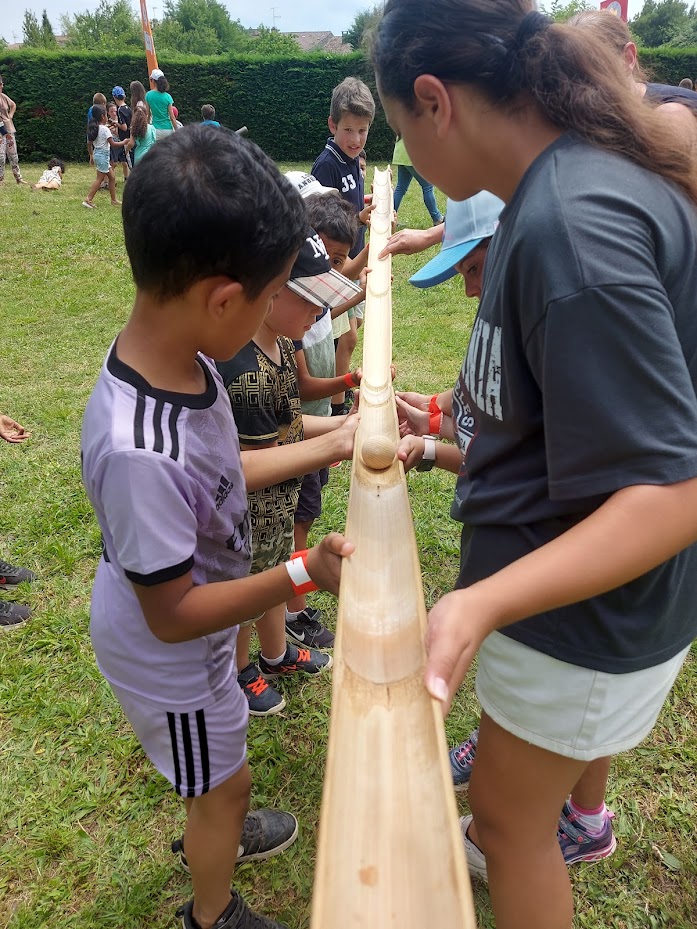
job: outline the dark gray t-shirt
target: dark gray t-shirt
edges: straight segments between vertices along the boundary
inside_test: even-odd
[[[451,515],[464,523],[460,586],[467,586],[546,543],[592,512],[617,490],[634,484],[670,484],[697,476],[697,210],[676,187],[627,161],[565,134],[534,161],[505,210],[487,257],[481,303],[454,398],[456,433],[464,459]],[[693,546],[634,582],[600,597],[531,618],[501,630],[514,639],[567,662],[612,673],[631,672],[667,661],[697,636],[697,546]]]

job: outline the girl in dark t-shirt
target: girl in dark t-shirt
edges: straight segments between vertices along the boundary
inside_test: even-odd
[[[557,835],[559,812],[572,789],[590,819],[605,829],[602,799],[612,753],[634,747],[648,735],[697,631],[697,369],[697,168],[687,142],[631,88],[618,56],[592,34],[547,19],[524,0],[388,0],[372,47],[378,87],[389,124],[403,139],[416,170],[457,202],[487,189],[507,203],[487,255],[479,312],[453,401],[455,432],[462,456],[453,515],[464,523],[459,585],[430,611],[426,685],[448,707],[476,652],[480,654],[476,689],[484,711],[470,789],[471,817],[462,822],[471,870],[489,879],[496,924],[503,929],[570,929],[573,917],[571,890]]]

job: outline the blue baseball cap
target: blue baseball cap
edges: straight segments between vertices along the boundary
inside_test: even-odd
[[[117,85],[112,90],[112,96],[116,98],[125,98],[126,95],[124,90],[121,86]]]
[[[483,240],[492,237],[499,223],[499,216],[504,206],[503,201],[487,191],[482,191],[476,195],[460,202],[447,200],[444,234],[440,252],[409,279],[411,284],[420,288],[428,288],[444,282],[456,274],[456,265],[479,245]]]

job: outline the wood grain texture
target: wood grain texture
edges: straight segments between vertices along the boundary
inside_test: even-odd
[[[392,192],[389,172],[375,172],[368,283],[364,327],[363,379],[360,391],[360,421],[353,458],[346,535],[357,546],[354,554],[343,562],[334,658],[332,709],[311,919],[311,929],[423,929],[435,924],[441,929],[475,929],[476,924],[452,784],[440,706],[427,693],[423,681],[426,616],[418,555],[403,466],[396,458],[385,471],[367,468],[360,453],[364,442],[379,435],[396,444],[399,436],[391,379],[391,261],[376,259],[391,232]]]

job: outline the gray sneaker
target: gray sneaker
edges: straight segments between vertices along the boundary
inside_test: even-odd
[[[289,929],[286,925],[274,921],[260,915],[249,909],[243,899],[235,890],[231,891],[232,898],[230,904],[214,923],[211,929]],[[199,925],[193,916],[193,899],[177,911],[177,917],[181,918],[183,929],[200,929]]]
[[[238,850],[237,862],[242,863],[250,861],[267,859],[283,852],[294,843],[298,835],[298,821],[291,813],[268,809],[262,809],[247,814]],[[185,871],[190,871],[186,857],[182,838],[172,842],[172,852],[179,855],[180,862]]]
[[[20,627],[31,617],[31,609],[27,606],[9,601],[0,601],[0,633]]]

